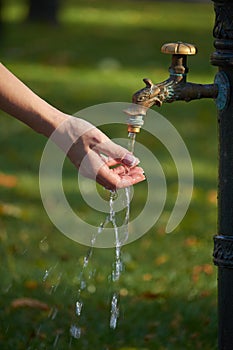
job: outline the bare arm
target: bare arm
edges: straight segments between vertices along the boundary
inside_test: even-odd
[[[66,119],[66,116],[55,108],[50,105],[42,99],[31,90],[14,75],[5,67],[0,63],[0,108],[6,112],[29,126],[38,133],[41,133],[48,137],[60,123]]]
[[[92,178],[107,188],[112,189],[129,186],[137,183],[145,179],[142,168],[137,167],[139,160],[122,147],[112,142],[107,136],[94,126],[82,119],[70,116],[56,109],[38,96],[17,78],[6,68],[0,63],[0,108],[9,114],[26,124],[37,132],[49,137],[57,130],[59,136],[54,140],[66,153],[72,162],[81,172],[86,177]],[[65,149],[64,145],[68,143],[72,146],[68,149]],[[122,165],[112,169],[109,167],[117,164]]]

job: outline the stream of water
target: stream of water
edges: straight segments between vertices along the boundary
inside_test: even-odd
[[[125,213],[122,227],[123,229],[123,235],[119,235],[119,228],[117,222],[117,213],[114,207],[114,202],[117,197],[117,191],[110,191],[109,202],[109,212],[106,216],[105,220],[100,224],[97,231],[93,234],[90,247],[85,257],[84,258],[82,267],[79,278],[79,288],[77,293],[76,310],[77,322],[81,315],[83,308],[82,293],[87,287],[87,283],[85,275],[85,272],[92,256],[96,240],[99,234],[101,234],[107,225],[111,224],[114,230],[115,238],[115,253],[114,262],[112,266],[111,281],[113,288],[110,304],[110,317],[109,326],[112,330],[116,328],[120,312],[119,307],[120,300],[119,299],[119,289],[118,282],[121,276],[123,269],[123,263],[121,255],[121,250],[123,245],[127,240],[129,232],[128,225],[129,227],[130,211],[130,187],[124,189],[124,197]],[[76,324],[72,324],[70,328],[70,333],[72,337],[77,339],[81,338],[82,330],[78,322]],[[135,133],[129,133],[128,149],[132,154],[134,151],[135,139],[136,135]]]
[[[115,234],[115,261],[113,265],[112,274],[112,283],[117,282],[120,278],[121,274],[123,270],[123,264],[121,256],[121,250],[122,246],[128,238],[129,231],[130,207],[130,186],[125,189],[125,201],[126,209],[123,227],[125,231],[123,237],[123,241],[120,240],[119,237],[118,227],[116,223],[116,214],[114,210],[114,200],[110,195],[109,207],[110,205],[110,215],[111,221],[113,225]],[[117,327],[117,323],[119,316],[119,290],[114,290],[111,300],[110,317],[110,325],[109,323],[110,328],[114,329]],[[129,133],[128,150],[133,153],[134,151],[135,140],[136,134],[134,133]]]

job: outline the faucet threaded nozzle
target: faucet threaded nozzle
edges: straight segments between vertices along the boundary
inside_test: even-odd
[[[139,133],[142,126],[143,126],[144,122],[143,117],[144,119],[145,114],[140,112],[134,108],[130,108],[126,110],[123,111],[127,114],[127,120],[126,122],[128,126],[128,132],[131,133]]]
[[[138,115],[128,115],[127,121],[128,127],[128,132],[139,133],[142,126],[143,126],[144,122],[143,118],[144,116],[140,114]]]
[[[128,124],[128,132],[131,133],[139,133],[141,128],[142,127],[137,126],[133,126]]]

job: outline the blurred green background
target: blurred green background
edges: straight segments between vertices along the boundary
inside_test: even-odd
[[[114,256],[113,249],[95,249],[87,273],[96,271],[90,282],[90,288],[83,295],[84,307],[80,324],[84,335],[79,339],[71,339],[69,333],[70,324],[76,323],[75,306],[83,260],[88,248],[66,238],[53,226],[44,210],[39,193],[38,176],[39,165],[46,139],[12,118],[1,112],[0,142],[2,150],[0,156],[0,272],[1,276],[0,293],[0,349],[55,349],[144,350],[217,349],[216,284],[216,270],[212,264],[213,236],[216,231],[216,214],[217,145],[216,112],[214,101],[179,102],[158,109],[177,128],[188,148],[193,162],[195,181],[191,205],[183,221],[172,234],[165,234],[165,226],[176,197],[177,183],[176,172],[172,160],[162,145],[142,131],[137,140],[152,149],[165,171],[168,187],[168,195],[165,209],[159,220],[151,230],[139,240],[123,248],[122,255],[125,268],[118,286],[121,295],[119,324],[115,331],[109,329],[110,294],[114,286],[109,282]],[[142,1],[65,0],[61,3],[56,24],[34,23],[26,21],[28,7],[24,0],[8,0],[2,5],[1,61],[39,95],[63,111],[72,114],[83,108],[101,103],[114,101],[129,102],[133,93],[143,86],[142,79],[149,76],[155,83],[167,79],[170,56],[159,53],[162,43],[179,40],[194,43],[198,48],[198,54],[187,61],[190,68],[189,81],[204,83],[212,83],[216,69],[210,65],[209,58],[213,48],[212,30],[214,19],[213,3]],[[72,207],[86,218],[90,217],[98,227],[102,216],[83,205],[76,183],[76,170],[66,161],[64,169],[64,187]],[[137,201],[132,203],[132,216],[136,215],[144,203],[146,184],[138,184],[134,189],[139,193]],[[110,127],[103,130],[111,137],[127,137],[125,126],[114,129]],[[35,301],[26,308],[21,301],[25,296]],[[43,303],[37,306],[35,299]]]

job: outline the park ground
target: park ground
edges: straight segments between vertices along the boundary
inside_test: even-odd
[[[153,151],[163,168],[166,175],[168,190],[166,205],[160,219],[149,232],[137,241],[124,247],[121,253],[125,268],[118,285],[121,297],[118,327],[115,331],[109,329],[109,300],[113,287],[109,279],[114,258],[114,249],[96,249],[93,254],[88,271],[96,271],[90,282],[91,287],[83,294],[84,306],[81,322],[83,336],[79,339],[70,339],[69,327],[78,321],[75,316],[75,305],[83,261],[87,248],[69,239],[60,233],[50,221],[40,199],[38,174],[40,161],[46,139],[1,112],[0,142],[1,146],[0,163],[0,276],[0,348],[6,350],[64,349],[97,350],[217,350],[216,279],[216,269],[212,262],[213,236],[216,232],[217,210],[217,122],[214,101],[207,101],[180,102],[164,106],[158,111],[171,122],[179,132],[186,144],[192,159],[195,179],[192,201],[185,217],[173,233],[165,234],[165,227],[176,197],[177,187],[177,174],[173,161],[164,146],[142,130],[137,140]],[[155,82],[167,79],[170,56],[159,53],[162,43],[180,40],[195,44],[198,48],[198,54],[187,61],[190,68],[189,81],[211,84],[217,68],[210,66],[209,58],[213,48],[212,28],[214,21],[213,3],[196,3],[149,1],[120,1],[114,2],[87,0],[66,0],[61,9],[57,25],[34,24],[25,22],[25,2],[9,0],[3,11],[4,27],[0,49],[2,62],[38,94],[58,108],[72,114],[82,109],[96,104],[120,101],[130,102],[132,93],[143,86],[142,78],[149,77]],[[97,211],[92,211],[82,200],[77,185],[76,170],[66,161],[64,167],[64,188],[71,207],[84,218],[98,225],[102,218]],[[134,187],[138,200],[132,203],[132,217],[138,214],[144,205],[146,187],[145,183]],[[126,137],[126,129],[123,125],[115,128],[102,128],[111,137]],[[31,304],[26,306],[22,298],[30,298]]]

